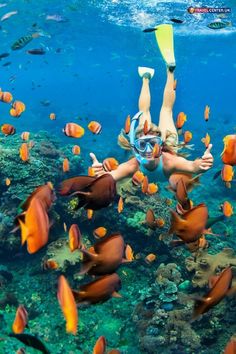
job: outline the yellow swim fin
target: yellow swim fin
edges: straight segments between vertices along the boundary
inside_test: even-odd
[[[169,24],[161,24],[163,25],[156,26],[155,34],[157,42],[159,48],[163,58],[167,65],[170,71],[174,71],[176,65],[175,61],[174,50],[173,29],[173,26]]]

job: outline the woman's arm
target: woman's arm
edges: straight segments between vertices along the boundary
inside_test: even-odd
[[[118,168],[109,172],[116,181],[118,181],[126,177],[132,176],[139,168],[139,166],[137,160],[134,158],[131,159],[119,165]]]
[[[90,157],[92,158],[92,167],[95,173],[95,176],[98,177],[106,173],[110,173],[115,180],[117,181],[126,177],[132,176],[139,168],[138,161],[134,158],[133,158],[119,165],[118,168],[109,172],[105,171],[103,167],[102,163],[99,162],[96,157],[94,153],[90,153]]]
[[[173,172],[186,172],[199,174],[197,173],[203,173],[210,169],[213,165],[213,157],[210,151],[212,147],[212,144],[210,144],[201,158],[193,161],[190,161],[182,157],[177,157],[173,160],[173,164],[172,169],[173,167]]]

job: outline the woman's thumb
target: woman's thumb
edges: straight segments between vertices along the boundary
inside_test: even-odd
[[[205,154],[210,154],[210,152],[212,148],[213,145],[211,144],[209,144],[205,152]]]
[[[90,153],[90,156],[92,160],[93,165],[94,164],[99,163],[99,161],[97,159],[95,154],[94,153]]]

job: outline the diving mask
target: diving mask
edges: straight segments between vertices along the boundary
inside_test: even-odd
[[[134,141],[134,146],[138,152],[142,153],[149,152],[153,150],[156,144],[160,146],[162,143],[162,139],[158,136],[150,135],[146,135],[148,136],[143,136],[139,138]]]
[[[140,155],[147,152],[152,152],[155,145],[161,146],[162,145],[162,141],[161,137],[152,135],[149,135],[143,136],[137,139],[135,139],[135,134],[136,124],[138,123],[139,119],[143,113],[144,112],[140,111],[134,115],[131,121],[131,123],[129,136],[130,140],[130,144],[132,148],[136,158],[138,162],[143,164],[148,163],[148,159],[143,156]],[[161,147],[160,150],[160,155],[161,153]]]

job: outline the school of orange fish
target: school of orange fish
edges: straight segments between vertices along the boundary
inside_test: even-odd
[[[77,224],[72,224],[69,229],[68,236],[68,246],[71,252],[81,252],[83,256],[81,269],[79,274],[88,274],[98,277],[90,283],[80,286],[78,290],[72,290],[65,276],[61,275],[58,280],[57,298],[66,322],[66,332],[76,335],[78,326],[78,314],[77,305],[82,303],[93,304],[105,301],[113,297],[122,297],[118,292],[121,288],[121,280],[115,272],[121,264],[131,262],[135,257],[130,245],[126,245],[122,235],[118,233],[107,235],[107,229],[102,226],[95,229],[92,233],[97,240],[88,250],[83,244],[82,236]],[[197,252],[199,249],[209,247],[205,236],[212,233],[210,228],[207,229],[208,213],[208,208],[204,202],[194,206],[193,201],[189,199],[188,194],[199,181],[200,176],[195,176],[184,173],[174,173],[169,180],[169,188],[175,195],[177,202],[176,210],[170,209],[171,217],[171,224],[168,233],[176,236],[169,244],[173,247],[185,245],[190,252]],[[37,187],[21,206],[22,213],[16,216],[14,231],[21,229],[21,245],[26,244],[28,252],[32,254],[38,251],[48,243],[50,224],[48,213],[56,198],[56,192],[51,182]],[[92,219],[94,211],[109,206],[116,194],[116,184],[109,173],[96,178],[93,169],[89,167],[87,176],[79,176],[64,180],[57,191],[60,196],[78,196],[78,208],[83,207],[87,210],[88,219]],[[233,276],[231,267],[227,267],[219,275],[209,278],[209,292],[195,301],[192,319],[197,318],[219,303],[226,295],[235,294],[236,289],[231,286]],[[226,187],[230,189],[236,163],[236,134],[224,136],[224,147],[221,157],[224,166],[213,178],[220,176]],[[147,195],[152,195],[158,192],[158,184],[149,183],[148,178],[140,171],[136,171],[131,180],[135,186],[140,186],[143,193]],[[12,93],[0,91],[0,101],[10,105],[10,115],[18,119],[25,110],[25,104],[20,101],[13,101]],[[28,313],[24,306],[20,305],[17,310],[11,331],[16,335],[23,333],[28,321]],[[35,144],[29,141],[30,132],[22,132],[21,137],[23,142],[19,150],[20,159],[25,163],[30,163],[30,150]],[[187,119],[185,112],[179,112],[176,122],[176,128],[184,140],[180,145],[185,146],[192,140],[192,133],[182,129]],[[79,138],[83,136],[85,132],[84,128],[74,122],[68,122],[62,130],[67,137]],[[145,222],[149,228],[154,229],[164,227],[165,220],[155,216],[153,210],[148,209]],[[106,340],[102,335],[97,341],[93,350],[93,354],[102,354],[106,352]],[[117,168],[119,164],[115,158],[111,157],[103,160],[103,168],[108,172]],[[230,217],[233,213],[233,206],[226,200],[220,207],[225,217]],[[12,124],[2,124],[1,131],[6,137],[15,134],[16,130]],[[100,134],[102,127],[99,122],[91,121],[88,125],[88,129],[94,134]],[[54,270],[58,269],[58,264],[52,259],[45,260],[42,268]],[[233,338],[225,347],[225,354],[235,354],[236,342]],[[145,257],[145,261],[150,264],[156,260],[156,255],[152,253]],[[62,168],[64,172],[70,171],[69,159],[64,159]],[[120,214],[124,208],[124,201],[120,196],[117,208]],[[125,121],[124,131],[128,135],[130,128],[130,116]],[[207,132],[202,141],[207,148],[210,142],[210,136]],[[204,112],[204,120],[208,121],[210,113],[210,107],[206,106]],[[73,154],[81,154],[79,145],[74,145],[72,150]],[[159,147],[155,146],[153,150],[153,157],[159,156]],[[56,120],[56,114],[50,112],[49,119]],[[144,134],[148,133],[147,121],[144,123]],[[8,187],[14,180],[6,179],[5,183]],[[116,349],[112,349],[109,354],[121,353]],[[67,231],[67,225],[63,226]]]

